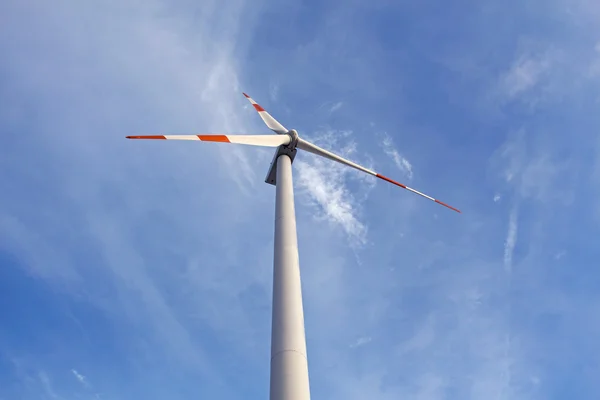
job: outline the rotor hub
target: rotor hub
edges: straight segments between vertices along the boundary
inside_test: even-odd
[[[296,130],[294,129],[287,131],[287,135],[290,136],[290,140],[291,139],[289,144],[285,146],[290,148],[295,149],[297,145],[299,136]]]
[[[294,129],[285,132],[290,138],[290,142],[286,145],[282,145],[278,147],[275,153],[270,166],[265,182],[269,184],[276,185],[276,178],[277,160],[279,156],[285,155],[289,157],[292,163],[293,163],[297,151],[296,147],[298,143],[299,136],[296,130]]]

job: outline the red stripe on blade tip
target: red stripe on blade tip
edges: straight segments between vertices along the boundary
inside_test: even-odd
[[[198,138],[202,141],[222,142],[229,143],[230,141],[226,135],[197,135]]]
[[[461,211],[447,204],[436,199],[435,202],[442,205],[459,213],[461,213]]]
[[[377,177],[391,183],[401,187],[408,190],[407,186],[395,181],[380,174],[376,174]],[[433,199],[435,202],[446,207],[459,213],[461,213],[461,211],[445,203],[435,199]],[[414,189],[409,189],[412,190]]]
[[[264,112],[265,110],[258,104],[253,104],[253,105],[257,112]]]
[[[165,136],[161,135],[147,135],[143,136],[126,136],[127,139],[160,139],[164,140],[166,139]]]
[[[391,183],[406,189],[406,186],[402,184],[384,176],[380,174],[376,174],[376,178],[377,177]]]
[[[242,94],[247,98],[250,98],[250,96],[245,93]]]

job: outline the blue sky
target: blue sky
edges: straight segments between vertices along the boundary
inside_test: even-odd
[[[125,135],[172,133],[269,133],[241,93],[245,91],[285,125],[306,138],[461,209],[461,215],[368,176],[301,153],[293,164],[312,398],[336,399],[599,399],[600,319],[600,244],[600,5],[587,0],[443,2],[359,1],[161,1],[48,2],[4,0],[0,5],[0,294],[0,399],[259,399],[268,397],[270,315],[274,188],[264,183],[272,150],[200,143],[127,141]]]

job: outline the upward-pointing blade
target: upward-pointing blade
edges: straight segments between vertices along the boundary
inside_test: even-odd
[[[319,147],[301,138],[298,138],[297,148],[311,153],[316,155],[321,156],[340,163],[377,177],[378,178],[398,186],[435,202],[457,212],[461,213],[459,210],[449,205],[434,198],[384,176],[357,164],[344,158]]]
[[[271,147],[276,147],[289,144],[291,139],[288,135],[277,136],[269,135],[149,135],[145,136],[127,136],[128,139],[142,139],[175,140],[182,140],[203,141],[240,144],[260,146]]]
[[[248,95],[245,93],[242,94],[248,99],[255,109],[259,114],[259,115],[268,127],[270,129],[279,134],[285,134],[289,131],[275,119]]]

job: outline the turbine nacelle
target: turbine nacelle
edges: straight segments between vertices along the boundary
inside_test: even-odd
[[[282,155],[287,155],[290,159],[293,164],[297,151],[296,149],[298,144],[299,139],[299,135],[295,129],[290,129],[286,133],[290,138],[290,142],[287,144],[280,145],[275,152],[265,179],[265,182],[272,185],[276,185],[277,169],[277,159]]]

